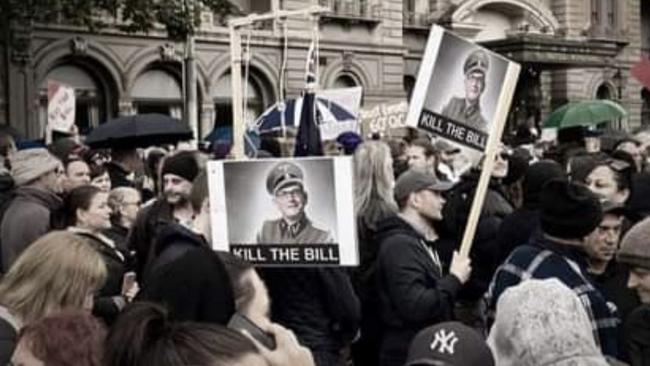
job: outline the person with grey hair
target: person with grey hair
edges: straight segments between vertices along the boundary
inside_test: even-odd
[[[487,53],[482,50],[475,50],[467,56],[463,66],[465,93],[464,97],[452,97],[442,110],[442,115],[446,116],[457,122],[463,123],[468,126],[480,131],[485,131],[487,128],[487,119],[481,114],[480,99],[486,87],[486,76],[489,66],[489,61]]]
[[[2,252],[2,262],[4,271],[8,270],[17,257],[36,239],[53,229],[51,223],[51,214],[62,207],[63,202],[59,196],[63,189],[64,169],[60,160],[43,148],[17,151],[11,158],[11,172],[16,187],[13,200],[9,203],[4,215],[0,224],[0,237]]]
[[[111,228],[107,229],[104,234],[114,241],[117,246],[124,250],[128,250],[126,243],[127,241],[129,230],[133,226],[142,203],[141,194],[137,189],[130,187],[124,186],[112,189],[108,197],[108,204],[111,210]]]

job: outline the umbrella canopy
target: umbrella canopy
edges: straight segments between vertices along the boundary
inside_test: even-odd
[[[290,99],[285,102],[279,102],[269,108],[257,118],[253,125],[256,130],[261,134],[280,131],[284,128],[297,128],[300,123],[301,117],[301,113],[303,109],[304,97],[294,99]],[[316,109],[317,113],[316,117],[319,123],[331,121],[345,121],[357,119],[357,116],[345,107],[337,103],[324,98],[316,97]]]
[[[590,101],[568,103],[551,113],[544,122],[544,127],[551,128],[557,128],[561,129],[570,127],[585,126],[590,126],[626,117],[628,112],[620,105],[610,100],[592,100]]]
[[[136,147],[143,147],[166,144],[172,144],[184,140],[190,140],[193,136],[192,130],[186,125],[179,120],[163,114],[139,114],[135,115],[116,118],[105,123],[94,129],[86,138],[85,143],[93,148]]]

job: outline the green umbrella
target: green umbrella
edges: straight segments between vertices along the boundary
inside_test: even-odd
[[[568,103],[551,113],[544,122],[544,127],[564,129],[562,128],[581,126],[590,126],[605,122],[619,119],[627,116],[627,111],[620,105],[610,100],[589,100],[591,101],[576,102]]]

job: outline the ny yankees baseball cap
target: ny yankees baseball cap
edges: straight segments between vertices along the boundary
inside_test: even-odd
[[[410,346],[405,366],[494,366],[494,358],[484,339],[479,333],[459,322],[446,322],[425,328],[416,335]]]

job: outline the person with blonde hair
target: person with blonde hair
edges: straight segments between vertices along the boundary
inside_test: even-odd
[[[18,258],[0,282],[0,364],[8,364],[16,344],[17,334],[24,324],[32,323],[48,315],[64,310],[91,310],[93,306],[93,294],[102,287],[107,275],[106,267],[100,255],[80,237],[64,231],[54,231],[40,238],[30,245]]]
[[[354,274],[354,286],[362,305],[361,339],[354,345],[354,355],[356,363],[378,365],[380,335],[378,331],[379,318],[377,282],[375,274],[376,268],[375,264],[379,248],[378,243],[374,239],[378,230],[378,222],[397,213],[397,207],[393,195],[394,178],[393,169],[393,161],[389,147],[386,143],[379,141],[366,141],[357,148],[354,155],[355,183],[355,205],[361,260],[360,265]]]

